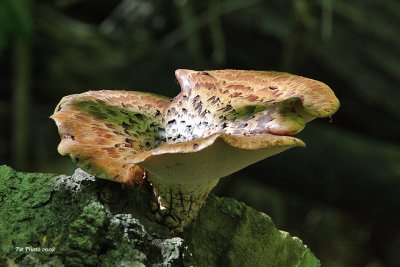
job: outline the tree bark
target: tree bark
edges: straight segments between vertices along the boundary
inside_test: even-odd
[[[198,216],[180,236],[173,236],[160,224],[150,221],[147,215],[150,211],[148,192],[143,188],[126,187],[110,181],[98,180],[78,169],[72,177],[48,174],[19,173],[6,166],[0,166],[0,266],[18,264],[22,266],[34,266],[47,264],[46,266],[272,266],[319,266],[319,262],[308,248],[298,239],[278,230],[268,216],[232,199],[224,199],[210,196]]]

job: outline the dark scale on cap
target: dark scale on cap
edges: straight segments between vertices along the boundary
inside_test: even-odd
[[[121,113],[126,116],[129,117],[133,114],[130,112],[130,111],[122,109],[120,109],[120,113]]]
[[[200,95],[196,95],[193,99],[192,101],[193,103],[197,102],[200,98]]]
[[[226,112],[232,110],[232,106],[231,105],[227,105],[223,111]]]
[[[75,137],[73,135],[69,134],[65,134],[63,137],[63,138],[73,140],[75,140]]]
[[[156,123],[155,122],[151,122],[153,123],[150,123],[149,127],[151,128],[155,128],[158,127]]]
[[[143,115],[139,113],[137,113],[133,115],[139,120],[142,120],[143,119]]]
[[[213,103],[213,105],[217,103],[221,103],[220,98],[218,97],[214,99],[211,103],[212,105]]]
[[[121,123],[123,124],[121,124],[124,129],[127,130],[128,130],[128,129],[130,125],[128,123],[124,122]]]
[[[132,147],[133,144],[133,140],[129,138],[126,138],[125,141],[125,147]]]
[[[202,108],[202,102],[201,101],[196,105],[195,110],[198,110],[198,108],[200,112]]]
[[[138,121],[133,119],[134,118],[129,118],[128,120],[129,124],[133,125],[137,123],[138,123]]]
[[[107,116],[105,114],[100,111],[97,110],[93,110],[89,113],[98,119],[102,120],[106,120],[107,118]]]
[[[104,123],[105,126],[110,129],[115,129],[115,125],[111,123]]]
[[[173,124],[177,121],[174,119],[172,120],[170,120],[166,123],[169,124]]]
[[[112,108],[108,108],[107,110],[108,111],[106,112],[112,116],[118,116],[118,113],[114,110]]]

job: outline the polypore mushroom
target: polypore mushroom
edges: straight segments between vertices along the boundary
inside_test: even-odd
[[[154,199],[152,209],[155,220],[162,222],[175,231],[181,231],[194,218],[210,192],[221,178],[237,171],[251,164],[296,146],[305,146],[301,140],[290,136],[302,130],[307,122],[317,117],[328,117],[335,113],[339,106],[339,101],[328,86],[318,81],[285,73],[235,70],[195,71],[178,69],[175,73],[181,87],[181,92],[172,101],[162,96],[140,92],[112,91],[93,91],[64,97],[58,105],[52,117],[56,122],[62,140],[57,150],[63,155],[68,154],[78,166],[95,176],[123,183],[139,183],[146,178],[153,187]]]

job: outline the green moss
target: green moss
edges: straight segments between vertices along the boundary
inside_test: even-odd
[[[71,177],[60,177],[50,174],[39,174],[19,173],[6,166],[0,166],[0,243],[0,266],[15,263],[24,266],[149,266],[153,265],[164,266],[319,266],[319,262],[310,251],[300,240],[278,230],[268,216],[232,199],[222,199],[211,195],[205,206],[201,209],[197,219],[184,232],[182,237],[164,238],[159,235],[166,232],[161,225],[148,221],[146,215],[149,210],[145,191],[102,180],[94,180],[82,171],[78,171]],[[55,248],[48,252],[25,251],[26,247],[41,249]]]
[[[104,260],[102,264],[103,267],[125,266],[130,267],[143,267],[147,266],[143,263],[147,261],[146,255],[142,252],[135,248],[135,247],[125,243],[119,246],[118,249],[111,250],[107,255]]]
[[[186,241],[192,249],[194,262],[202,262],[206,266],[312,266],[320,266],[319,262],[307,247],[297,237],[291,237],[288,233],[280,231],[275,227],[270,217],[232,199],[223,199],[212,196],[208,199],[206,206],[201,211],[198,218],[189,228],[184,237]]]
[[[101,247],[101,240],[106,222],[106,212],[104,206],[99,203],[100,202],[93,201],[83,208],[82,212],[78,218],[70,224],[68,235],[58,254],[65,259],[65,263],[69,266],[95,266],[99,264],[98,254],[99,254]]]
[[[134,206],[147,206],[143,201],[143,193],[137,193],[131,188],[103,180],[93,180],[89,175],[79,171],[72,177],[58,176],[51,174],[39,174],[19,173],[6,166],[0,166],[0,195],[2,199],[0,203],[0,266],[13,263],[29,266],[45,265],[52,266],[105,266],[144,266],[156,264],[167,266],[180,260],[180,252],[184,250],[182,243],[176,243],[174,238],[170,239],[155,238],[146,232],[142,224],[130,214],[114,214],[115,210],[109,210],[103,203],[112,206],[117,201],[127,207]],[[128,201],[119,201],[124,194]],[[146,214],[137,214],[141,218],[145,218]],[[136,197],[141,197],[141,201],[136,202]],[[177,245],[171,248],[171,242]],[[50,248],[51,252],[42,252]],[[41,251],[29,251],[29,249],[39,250]],[[119,206],[121,210],[125,207]]]
[[[44,237],[51,246],[53,240],[61,230],[60,226],[62,218],[53,215],[53,211],[55,207],[50,204],[53,194],[52,188],[46,185],[55,181],[54,175],[48,174],[25,174],[16,172],[6,166],[0,166],[0,199],[0,251],[13,258],[19,258],[28,253],[16,252],[17,247],[23,248],[28,247],[40,247]]]

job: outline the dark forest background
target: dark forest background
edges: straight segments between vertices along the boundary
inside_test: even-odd
[[[267,0],[150,1],[132,0],[0,0],[0,162],[21,171],[33,171],[71,174],[75,168],[69,158],[61,157],[56,150],[59,140],[55,124],[48,118],[62,96],[97,89],[118,89],[148,91],[172,97],[180,91],[174,77],[174,70],[180,68],[200,70],[225,68],[285,71],[319,80],[329,84],[341,101],[341,107],[333,119],[312,121],[299,136],[308,144],[306,149],[296,148],[253,165],[229,177],[222,179],[215,191],[217,195],[234,197],[257,209],[268,213],[279,228],[300,237],[315,253],[324,266],[400,266],[400,0]]]

